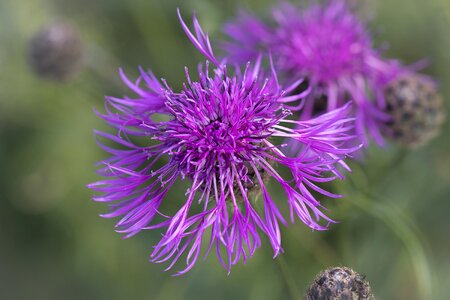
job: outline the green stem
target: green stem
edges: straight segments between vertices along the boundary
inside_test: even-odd
[[[375,198],[369,191],[362,191],[349,177],[349,181],[354,188],[352,192],[354,196],[348,195],[348,199],[355,205],[368,214],[382,221],[403,243],[407,252],[410,257],[416,276],[418,289],[421,299],[433,299],[432,292],[432,277],[429,265],[423,244],[420,238],[420,232],[414,225],[413,221],[395,206]]]
[[[276,260],[280,268],[282,275],[283,278],[291,296],[291,299],[295,300],[298,299],[298,300],[302,299],[301,295],[298,289],[294,279],[286,261],[282,255],[281,255],[276,258]]]
[[[298,240],[298,247],[301,247],[314,257],[317,261],[322,267],[326,268],[338,261],[338,255],[334,249],[329,245],[323,236],[318,232],[320,234],[316,234],[311,237],[304,237]],[[300,237],[302,236],[303,232],[301,231],[299,226],[293,226],[293,228]]]

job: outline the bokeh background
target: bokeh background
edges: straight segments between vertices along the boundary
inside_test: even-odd
[[[157,76],[166,78],[173,86],[179,87],[183,79],[185,65],[192,68],[203,59],[185,37],[176,19],[176,7],[180,7],[187,20],[194,10],[214,41],[222,37],[220,26],[242,7],[262,13],[274,2],[269,0],[191,1],[151,0],[0,0],[0,299],[246,299],[299,299],[316,273],[327,266],[346,265],[366,275],[379,299],[450,299],[450,129],[447,121],[439,137],[426,146],[413,151],[402,150],[394,145],[382,150],[371,147],[364,161],[352,162],[353,172],[347,180],[336,185],[337,190],[346,194],[345,198],[325,202],[332,217],[341,222],[326,232],[312,232],[299,222],[283,230],[285,254],[274,260],[267,240],[248,263],[235,266],[229,276],[219,265],[213,254],[183,277],[173,277],[161,266],[147,262],[151,246],[159,237],[158,233],[145,232],[125,241],[113,230],[114,220],[101,219],[98,215],[107,209],[104,205],[90,201],[91,193],[85,186],[96,179],[94,162],[106,157],[95,144],[92,129],[108,129],[93,113],[94,106],[101,109],[104,94],[120,96],[127,92],[118,79],[117,69],[122,66],[130,74],[137,75],[136,66],[151,67]],[[448,109],[450,100],[450,0],[377,0],[361,5],[361,15],[372,18],[371,26],[378,46],[388,46],[386,55],[411,63],[423,57],[429,57],[432,64],[424,71],[438,78]],[[30,37],[42,27],[57,21],[67,22],[78,30],[84,43],[84,67],[74,79],[62,83],[41,79],[33,73],[27,63],[26,54]],[[175,196],[171,201],[182,201]]]

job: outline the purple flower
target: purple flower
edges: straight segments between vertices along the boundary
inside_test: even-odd
[[[221,264],[228,270],[241,259],[245,262],[261,244],[260,232],[269,238],[275,257],[282,251],[279,223],[287,224],[278,207],[284,201],[289,207],[292,222],[297,217],[314,230],[325,230],[332,220],[323,213],[324,208],[313,194],[320,194],[334,198],[340,197],[324,190],[318,184],[343,177],[338,167],[346,166],[342,159],[357,149],[340,147],[352,138],[353,120],[347,117],[348,105],[309,121],[292,121],[287,118],[292,114],[281,105],[303,95],[285,96],[293,87],[281,90],[274,72],[262,78],[260,68],[261,59],[241,70],[238,66],[233,73],[218,62],[212,50],[208,37],[202,30],[194,16],[194,35],[179,16],[183,28],[191,41],[216,66],[210,74],[208,63],[205,68],[199,67],[197,82],[191,79],[186,68],[186,82],[181,92],[174,92],[163,79],[161,84],[151,72],[140,71],[141,75],[135,84],[122,75],[124,81],[139,97],[135,99],[106,97],[106,114],[97,114],[118,131],[116,135],[97,131],[98,137],[112,141],[118,147],[111,147],[99,141],[99,145],[112,156],[100,163],[101,167],[98,173],[105,178],[88,186],[99,193],[92,199],[110,204],[110,212],[102,216],[108,218],[121,217],[116,230],[129,238],[142,230],[162,230],[164,234],[151,253],[151,261],[159,263],[170,261],[168,270],[184,255],[186,267],[176,274],[183,274],[192,268],[200,254],[203,243],[207,243],[206,255],[213,247]],[[286,138],[301,144],[299,156],[289,158],[283,151],[283,146],[276,143]],[[267,178],[272,178],[286,192],[284,197],[272,197],[267,186]],[[168,197],[168,193],[183,181],[189,182],[184,199]],[[278,170],[282,167],[290,176],[286,179]],[[254,198],[258,190],[263,198],[257,203]],[[176,206],[175,213],[166,212],[170,206]]]
[[[287,82],[291,82],[303,77],[307,78],[311,92],[306,98],[303,106],[290,107],[294,110],[302,108],[301,119],[308,119],[313,116],[321,101],[326,100],[325,111],[331,111],[343,105],[349,101],[353,101],[357,135],[367,144],[367,132],[379,144],[384,143],[380,131],[380,124],[388,120],[389,116],[383,112],[386,106],[383,90],[386,84],[409,70],[396,61],[383,59],[378,50],[373,47],[371,38],[364,24],[348,7],[345,0],[330,0],[323,4],[314,4],[303,11],[288,3],[281,4],[273,9],[273,24],[268,24],[249,14],[243,12],[237,21],[226,24],[225,31],[233,40],[224,44],[231,61],[242,62],[254,59],[263,50],[270,51],[278,71],[282,71]]]

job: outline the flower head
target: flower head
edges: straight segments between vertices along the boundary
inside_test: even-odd
[[[31,38],[28,49],[28,62],[35,73],[43,78],[59,81],[66,81],[74,76],[79,70],[82,64],[83,48],[83,44],[78,32],[72,27],[63,23],[55,23],[44,28],[37,33]]]
[[[99,143],[112,156],[100,163],[104,166],[98,171],[105,179],[91,184],[90,188],[100,193],[93,200],[109,203],[111,211],[103,216],[108,218],[121,217],[117,225],[118,231],[129,237],[143,230],[161,229],[165,232],[151,254],[151,260],[155,262],[171,261],[169,270],[184,253],[187,265],[178,275],[190,270],[199,256],[205,236],[209,236],[207,254],[214,246],[219,260],[227,270],[241,259],[245,262],[261,244],[260,233],[265,233],[273,247],[275,257],[282,251],[279,223],[287,224],[278,206],[283,200],[271,197],[266,180],[270,178],[277,182],[285,192],[285,199],[290,209],[292,222],[297,217],[314,230],[324,230],[332,220],[324,214],[322,204],[314,197],[316,193],[331,197],[340,197],[322,189],[316,184],[343,177],[337,165],[345,166],[342,159],[356,149],[341,147],[351,136],[352,120],[346,116],[349,108],[345,107],[311,120],[302,122],[289,120],[290,112],[281,105],[299,96],[285,96],[286,92],[279,87],[275,72],[263,77],[260,68],[260,59],[242,70],[238,67],[232,73],[216,59],[207,36],[194,18],[194,35],[179,16],[182,25],[191,42],[216,66],[211,73],[208,64],[198,70],[199,81],[192,80],[186,69],[186,82],[181,92],[174,92],[164,80],[162,84],[151,74],[141,70],[141,76],[136,84],[123,77],[128,86],[139,95],[138,99],[106,97],[106,114],[99,115],[118,131],[117,135],[97,132],[98,136],[112,141],[121,147],[117,149]],[[188,181],[190,186],[186,191],[184,200],[179,202],[173,214],[165,212],[164,203],[178,203],[179,199],[167,199],[168,192],[178,185],[180,181]],[[300,154],[296,157],[288,157],[283,152],[283,146],[276,143],[277,138],[289,138],[302,145]],[[262,201],[257,206],[252,196],[257,188],[262,194]],[[285,178],[277,170],[280,166],[290,172],[290,178]],[[155,113],[166,115],[166,120],[156,121]],[[138,145],[135,139],[140,137],[146,140],[147,145]],[[145,81],[146,89],[140,86]]]
[[[412,73],[401,77],[389,83],[385,90],[385,95],[387,104],[386,111],[392,118],[385,124],[384,132],[386,136],[403,146],[413,148],[424,144],[437,135],[445,117],[442,97],[437,91],[435,82],[429,78],[425,76]]]
[[[288,82],[306,77],[311,90],[303,106],[292,107],[293,110],[302,108],[302,119],[308,119],[313,115],[318,103],[325,97],[327,105],[325,110],[330,111],[350,101],[354,103],[354,113],[357,123],[356,130],[358,135],[367,144],[367,132],[380,144],[384,141],[380,133],[380,124],[390,118],[383,111],[385,104],[383,89],[386,84],[408,70],[396,61],[383,59],[379,51],[372,46],[372,41],[364,23],[355,15],[344,0],[331,0],[321,4],[314,4],[303,11],[286,2],[273,9],[273,24],[266,23],[244,12],[237,21],[229,23],[224,30],[233,41],[225,43],[224,47],[228,52],[232,61],[242,62],[254,58],[263,48],[270,52],[274,58],[276,68],[284,73],[284,78]]]
[[[333,267],[320,272],[310,286],[305,296],[305,300],[326,299],[348,299],[371,300],[375,299],[369,283],[364,275],[361,275],[349,268],[345,267]]]

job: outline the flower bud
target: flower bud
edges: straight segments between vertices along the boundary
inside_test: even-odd
[[[80,38],[78,34],[71,26],[60,23],[56,23],[44,28],[33,36],[30,41],[28,51],[28,60],[31,67],[38,76],[57,81],[66,81],[75,75],[80,68],[82,60],[82,50],[83,46]]]
[[[444,119],[444,110],[442,98],[437,91],[434,83],[429,79],[423,76],[417,75],[408,75],[395,80],[388,85],[384,92],[387,105],[386,109],[387,113],[391,116],[391,120],[386,123],[385,134],[394,141],[405,147],[414,147],[422,145],[426,143],[437,134]]]
[[[351,300],[373,300],[374,298],[369,284],[366,280],[365,277],[346,267],[333,267],[321,272],[311,284],[306,294],[306,300],[342,300],[346,299]]]

